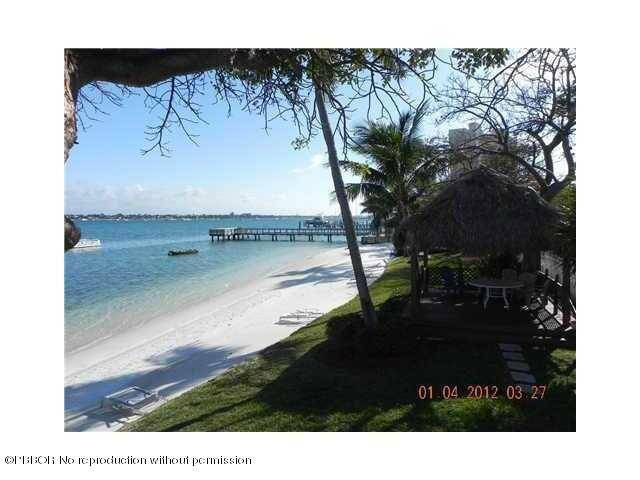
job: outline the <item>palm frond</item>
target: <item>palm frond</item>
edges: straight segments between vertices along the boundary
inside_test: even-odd
[[[390,194],[383,186],[372,183],[363,182],[359,183],[349,183],[345,184],[345,189],[349,200],[353,201],[361,196],[366,199],[374,196],[383,197],[389,196]]]
[[[343,160],[338,163],[343,169],[356,175],[361,177],[363,181],[371,183],[384,184],[386,177],[385,173],[380,171],[373,167],[365,163],[356,162],[354,161]]]
[[[428,103],[424,102],[419,105],[413,117],[411,127],[408,133],[407,137],[410,139],[418,138],[421,129],[424,121],[428,112]]]

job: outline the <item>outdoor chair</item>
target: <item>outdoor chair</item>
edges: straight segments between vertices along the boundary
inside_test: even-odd
[[[505,280],[514,281],[518,279],[518,275],[515,269],[503,269],[502,272],[502,279]]]
[[[454,272],[451,268],[447,267],[442,267],[441,271],[441,275],[445,292],[446,295],[453,294],[457,294],[459,289],[458,282],[456,281],[456,277]]]
[[[524,285],[521,291],[521,295],[523,300],[524,307],[529,307],[535,294],[535,289],[536,275],[532,273],[525,272],[520,274],[518,278]]]
[[[540,310],[545,308],[548,302],[548,293],[551,285],[551,281],[548,277],[544,283],[541,290],[537,296],[528,306],[529,310],[534,311]]]
[[[458,294],[462,296],[465,292],[465,289],[468,287],[464,278],[464,273],[462,269],[463,268],[459,268],[456,273],[457,286]]]

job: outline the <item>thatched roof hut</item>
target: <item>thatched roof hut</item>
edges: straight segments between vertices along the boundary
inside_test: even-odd
[[[533,189],[515,183],[505,176],[485,166],[481,166],[464,174],[448,185],[431,201],[424,206],[406,222],[406,227],[416,232],[417,240],[422,248],[442,247],[471,254],[482,254],[516,253],[534,250],[542,250],[549,247],[550,231],[558,220],[560,214],[556,209],[540,197]]]

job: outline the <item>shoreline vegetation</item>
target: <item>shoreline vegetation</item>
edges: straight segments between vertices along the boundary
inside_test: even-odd
[[[575,350],[555,349],[549,353],[528,348],[527,357],[538,380],[549,386],[545,401],[469,398],[418,400],[417,391],[418,385],[465,385],[472,384],[505,386],[510,383],[497,345],[439,342],[423,338],[416,349],[399,349],[397,354],[382,358],[360,353],[361,348],[372,340],[351,335],[361,321],[359,301],[356,297],[260,352],[257,356],[234,367],[223,374],[179,396],[125,427],[122,431],[575,431]],[[385,271],[369,288],[387,341],[393,339],[394,325],[402,327],[402,314],[407,304],[410,291],[410,268],[407,258],[401,257],[390,262]]]

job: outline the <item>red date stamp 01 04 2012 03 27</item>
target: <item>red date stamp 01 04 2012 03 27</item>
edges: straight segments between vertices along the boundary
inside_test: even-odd
[[[438,386],[430,385],[418,385],[417,390],[417,398],[420,400],[443,400],[464,398],[475,399],[491,399],[506,398],[510,400],[543,400],[547,389],[547,385],[508,385],[502,388],[495,385],[480,385],[479,384],[462,386],[454,385],[442,385]]]

